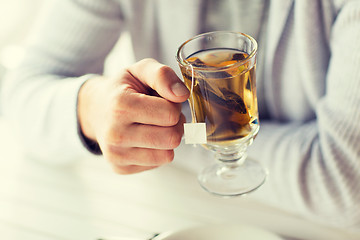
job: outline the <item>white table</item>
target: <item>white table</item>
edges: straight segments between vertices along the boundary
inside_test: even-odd
[[[221,198],[213,196],[203,191],[198,185],[194,174],[174,166],[173,164],[151,171],[139,174],[125,176],[116,175],[102,158],[84,159],[74,166],[64,167],[57,167],[45,165],[34,160],[24,158],[20,153],[9,126],[0,118],[0,238],[10,240],[16,239],[27,240],[83,240],[87,239],[94,240],[101,237],[116,236],[144,237],[156,232],[161,232],[205,224],[231,222],[254,225],[271,231],[278,234],[286,239],[323,240],[360,240],[360,234],[353,233],[310,222],[281,211],[259,203],[247,197],[229,198]]]

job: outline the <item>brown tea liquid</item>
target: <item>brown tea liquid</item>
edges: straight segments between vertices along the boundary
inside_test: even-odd
[[[258,115],[255,80],[255,65],[247,61],[248,54],[232,49],[212,49],[194,53],[185,60],[191,64],[193,68],[183,68],[182,73],[184,77],[185,83],[189,89],[194,88],[189,100],[193,115],[196,119],[196,122],[206,122],[208,144],[223,145],[232,144],[233,141],[244,137],[258,128]],[[192,74],[194,77],[194,82],[192,87]]]

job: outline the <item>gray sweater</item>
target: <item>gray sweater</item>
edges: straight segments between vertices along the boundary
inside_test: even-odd
[[[267,23],[267,34],[260,44],[262,64],[257,83],[261,125],[259,134],[249,150],[249,156],[259,160],[269,169],[270,175],[266,185],[257,193],[268,202],[307,216],[315,216],[354,228],[360,228],[360,21],[360,1],[330,0],[272,0],[269,7]],[[130,31],[136,60],[150,56],[178,70],[174,56],[177,48],[182,42],[204,30],[211,30],[211,26],[204,25],[205,1],[197,0],[172,1],[168,0],[106,0],[102,1],[80,0],[55,0],[44,15],[30,43],[23,63],[8,79],[5,95],[5,113],[14,121],[27,154],[49,161],[66,162],[89,155],[78,134],[76,111],[77,93],[83,82],[92,74],[102,74],[104,61],[123,31]],[[242,31],[238,24],[236,1],[227,0],[218,12],[226,21],[217,25],[220,29]]]

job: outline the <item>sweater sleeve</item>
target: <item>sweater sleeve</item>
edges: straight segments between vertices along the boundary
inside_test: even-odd
[[[357,0],[344,6],[339,14],[333,26],[330,42],[331,56],[327,77],[326,93],[318,103],[316,107],[316,120],[302,124],[298,123],[286,124],[277,122],[263,121],[258,136],[249,150],[249,156],[262,162],[269,170],[268,182],[256,194],[261,198],[265,199],[282,208],[286,208],[298,213],[311,215],[313,217],[331,222],[356,228],[360,228],[360,145],[360,66],[360,4]]]
[[[25,51],[25,56],[19,67],[10,73],[6,81],[5,92],[5,113],[13,123],[25,154],[40,160],[59,164],[71,162],[75,159],[90,155],[79,135],[77,119],[77,97],[80,86],[93,74],[102,74],[104,62],[106,57],[117,41],[123,25],[123,20],[118,3],[114,3],[110,0],[104,1],[72,0],[53,0],[46,6],[31,36]]]

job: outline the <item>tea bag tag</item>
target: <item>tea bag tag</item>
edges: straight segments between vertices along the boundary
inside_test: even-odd
[[[206,128],[206,124],[204,123],[184,123],[184,130],[185,144],[205,144],[207,143]]]

